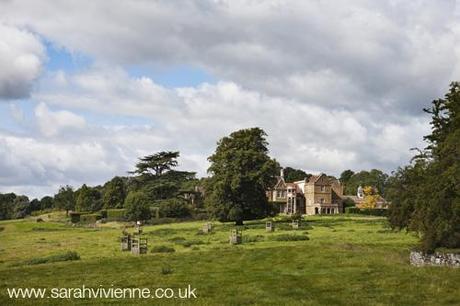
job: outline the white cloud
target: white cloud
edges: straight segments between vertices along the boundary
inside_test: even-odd
[[[67,131],[73,129],[81,129],[85,127],[86,123],[84,118],[73,113],[68,111],[53,111],[49,110],[45,103],[40,103],[35,109],[35,116],[37,120],[38,125],[42,133],[46,136],[50,137]]]
[[[0,19],[0,99],[14,99],[26,97],[29,95],[34,80],[39,76],[45,56],[44,49],[41,43],[37,37],[26,30],[22,30],[2,24]]]

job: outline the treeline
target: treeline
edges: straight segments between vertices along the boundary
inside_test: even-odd
[[[61,210],[83,212],[96,212],[102,209],[126,208],[127,218],[132,219],[140,218],[147,219],[151,216],[152,206],[158,209],[161,216],[178,218],[190,216],[198,211],[202,212],[203,201],[200,190],[203,181],[196,178],[194,172],[178,171],[173,168],[177,166],[178,152],[159,152],[159,153],[141,158],[136,165],[136,169],[131,172],[132,176],[128,177],[115,177],[103,185],[91,187],[84,184],[76,190],[70,186],[62,186],[54,197],[46,196],[41,199],[34,199],[30,201],[28,197],[12,193],[0,194],[0,220],[22,218],[37,211]]]

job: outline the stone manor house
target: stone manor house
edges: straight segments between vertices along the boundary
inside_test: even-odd
[[[343,212],[343,207],[342,200],[344,199],[343,192],[343,187],[339,180],[331,178],[324,174],[314,175],[307,179],[286,184],[283,173],[282,169],[280,175],[277,179],[277,184],[266,193],[269,201],[273,202],[279,206],[279,212],[289,214],[297,213],[309,215],[324,214],[337,214]]]

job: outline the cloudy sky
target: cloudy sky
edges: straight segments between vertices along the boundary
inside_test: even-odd
[[[282,164],[310,171],[337,174],[348,168],[355,170],[379,168],[389,172],[410,160],[410,148],[423,145],[421,137],[429,132],[428,119],[421,110],[435,98],[442,96],[451,81],[460,79],[460,2],[453,1],[304,1],[206,0],[184,1],[165,0],[147,1],[26,1],[0,0],[0,192],[12,191],[36,197],[55,193],[60,185],[68,184],[78,187],[83,183],[98,184],[132,169],[137,157],[162,150],[179,150],[181,167],[205,176],[208,165],[206,158],[213,152],[217,140],[237,129],[258,126],[267,131],[271,154]]]

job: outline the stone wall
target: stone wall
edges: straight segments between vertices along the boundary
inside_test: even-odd
[[[451,267],[460,268],[460,254],[447,253],[443,253],[425,254],[421,252],[415,251],[411,251],[410,256],[410,261],[411,265],[418,266],[447,266]]]

